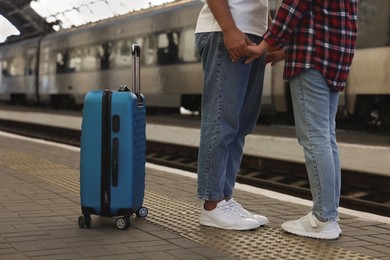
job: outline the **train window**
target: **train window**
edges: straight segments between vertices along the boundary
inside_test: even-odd
[[[69,50],[65,49],[66,50],[61,50],[57,52],[56,57],[56,72],[59,73],[64,73],[68,72],[69,62]],[[48,59],[47,61],[49,64],[49,57],[46,58]]]
[[[9,65],[9,70],[10,76],[22,76],[24,75],[25,67],[25,58],[21,56],[15,56],[11,61]]]
[[[82,66],[82,50],[79,48],[74,48],[69,51],[69,63],[68,72],[78,72],[81,70]]]
[[[179,32],[165,32],[158,35],[157,58],[157,60],[158,64],[162,65],[169,64],[173,64],[177,62],[178,60],[179,37]]]
[[[98,56],[98,47],[96,46],[91,46],[89,47],[84,47],[82,51],[83,54],[82,59],[82,70],[85,71],[93,71],[98,69],[99,67],[100,69],[100,60]]]
[[[1,64],[1,71],[3,76],[10,76],[8,62],[7,60],[2,60],[0,66]]]
[[[150,65],[155,64],[156,60],[156,42],[154,37],[153,36],[149,36],[145,38],[144,37],[143,47],[141,50],[141,51],[143,54],[143,59],[141,56],[141,61],[143,60],[144,62],[145,65]]]
[[[113,43],[111,42],[105,42],[98,47],[98,51],[100,60],[100,69],[102,70],[106,70],[110,68],[111,55],[113,46]]]
[[[183,62],[194,62],[199,61],[199,57],[196,50],[194,38],[195,31],[193,27],[189,28],[185,28],[182,33],[181,38],[180,50],[181,58]]]
[[[28,75],[33,75],[35,71],[36,63],[36,56],[34,54],[30,54],[29,53],[28,58],[25,74]]]
[[[132,61],[131,56],[131,41],[129,40],[120,40],[115,43],[115,45],[113,55],[113,66],[116,67],[121,67],[130,66]]]

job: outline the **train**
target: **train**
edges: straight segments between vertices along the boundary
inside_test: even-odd
[[[34,38],[0,45],[0,101],[12,104],[30,104],[49,105],[55,107],[82,107],[85,94],[92,89],[112,89],[131,84],[131,43],[138,43],[141,47],[141,81],[142,91],[146,98],[148,111],[177,111],[182,108],[191,111],[200,111],[203,80],[203,71],[195,46],[194,38],[195,24],[203,2],[199,0],[183,0],[138,11],[106,20],[49,34]],[[390,0],[359,0],[359,31],[356,54],[353,62],[346,89],[340,96],[338,118],[351,118],[367,126],[373,126],[390,129],[390,51]],[[280,63],[273,67],[268,65],[266,69],[262,102],[262,115],[271,117],[279,115],[292,115],[292,110],[289,90],[282,78],[284,64]],[[278,1],[270,1],[270,11],[274,14]]]

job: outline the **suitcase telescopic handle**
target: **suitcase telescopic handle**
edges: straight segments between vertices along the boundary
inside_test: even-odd
[[[133,45],[132,43],[132,50],[133,72],[132,90],[135,95],[136,93],[138,106],[142,106],[143,105],[143,101],[141,96],[140,83],[140,47],[138,44],[134,43]]]

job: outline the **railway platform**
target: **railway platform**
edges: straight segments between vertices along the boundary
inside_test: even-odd
[[[1,133],[0,138],[0,259],[193,259],[365,259],[390,259],[390,218],[340,208],[340,226],[343,232],[339,239],[332,241],[317,240],[299,237],[285,233],[280,228],[280,224],[287,220],[298,218],[309,210],[310,202],[281,194],[238,184],[234,196],[243,206],[254,212],[266,215],[270,220],[269,224],[254,231],[229,231],[200,226],[198,222],[200,202],[196,197],[196,180],[194,174],[147,163],[146,186],[144,206],[149,209],[149,215],[144,219],[131,218],[131,227],[124,231],[116,229],[114,219],[92,216],[92,229],[82,229],[78,227],[77,220],[81,212],[79,201],[79,148],[72,147]]]
[[[355,132],[338,131],[337,135],[342,169],[362,172],[366,172],[386,176],[390,176],[390,136],[385,136],[361,135]],[[257,156],[267,158],[275,158],[300,163],[304,163],[304,156],[302,150],[295,137],[295,132],[293,128],[280,128],[276,129],[272,127],[260,126],[255,129],[253,134],[249,135],[246,140],[244,151],[245,155]],[[199,143],[200,129],[200,124],[199,120],[185,119],[182,117],[176,118],[173,116],[147,116],[146,135],[147,140],[151,141],[183,145],[187,146],[198,147]],[[41,109],[29,108],[30,112],[26,108],[10,107],[0,107],[0,119],[32,123],[58,127],[62,127],[75,130],[81,130],[81,112],[72,112],[66,111],[61,113],[57,111],[46,111]]]

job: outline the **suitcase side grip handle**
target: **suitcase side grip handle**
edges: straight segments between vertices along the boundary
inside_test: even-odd
[[[118,186],[118,161],[119,163],[118,157],[119,149],[118,138],[114,137],[116,138],[113,138],[112,149],[112,186],[114,187]]]

